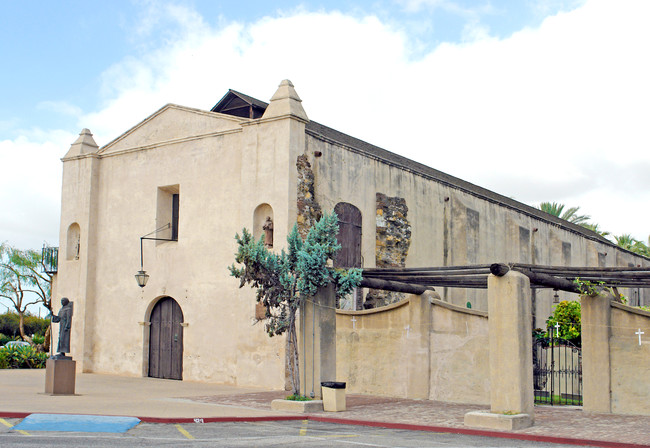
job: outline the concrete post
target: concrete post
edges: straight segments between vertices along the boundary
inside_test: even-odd
[[[321,399],[321,382],[328,381],[336,381],[336,296],[335,289],[331,284],[324,288],[320,288],[315,297],[307,299],[302,309],[304,326],[301,330],[304,340],[304,351],[302,355],[301,370],[301,395],[310,396],[313,391],[314,398]],[[299,349],[303,349],[303,345],[301,340]]]
[[[604,294],[593,297],[587,296],[581,296],[582,360],[583,388],[583,410],[587,411],[607,413],[611,413],[611,377],[610,354],[611,319],[611,301],[612,297],[608,294]]]
[[[411,295],[409,299],[409,328],[407,333],[408,367],[407,397],[411,399],[429,399],[430,381],[430,332],[431,324],[432,306],[429,300],[432,296],[439,300],[439,294],[427,291],[426,293],[419,295]]]
[[[491,412],[471,412],[465,415],[465,425],[476,426],[509,430],[524,428],[532,425],[534,421],[534,400],[533,387],[531,301],[530,283],[527,277],[517,272],[511,271],[501,277],[490,275],[488,279],[489,343]]]

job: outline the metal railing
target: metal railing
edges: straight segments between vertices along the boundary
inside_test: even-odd
[[[53,247],[43,246],[42,253],[42,259],[44,270],[47,274],[56,274],[58,271],[58,247]]]

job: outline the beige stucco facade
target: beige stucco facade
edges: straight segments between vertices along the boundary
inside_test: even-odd
[[[503,261],[574,266],[649,265],[647,260],[621,250],[591,232],[547,216],[534,209],[310,121],[291,83],[284,80],[259,118],[250,118],[168,104],[108,144],[99,147],[85,129],[63,159],[63,176],[59,265],[54,298],[69,297],[75,304],[71,352],[81,370],[137,376],[149,373],[150,325],[151,312],[161,298],[172,297],[182,309],[182,379],[274,388],[284,387],[284,338],[268,338],[261,323],[255,325],[255,294],[227,274],[236,249],[234,235],[246,226],[260,238],[263,220],[270,215],[274,223],[274,250],[282,249],[291,226],[299,218],[297,157],[305,155],[313,175],[315,199],[326,212],[342,201],[353,205],[361,211],[361,250],[364,266],[374,268],[378,226],[377,193],[403,199],[408,207],[407,220],[411,230],[405,266],[449,266]],[[418,333],[416,345],[406,349],[402,330],[387,330],[380,317],[362,317],[392,342],[382,345],[371,337],[361,343],[393,365],[412,365],[408,382],[396,381],[387,394],[466,402],[487,402],[484,371],[488,368],[482,340],[486,333],[487,295],[486,291],[440,288],[441,303],[466,308],[468,301],[476,313],[459,314],[440,304],[424,315],[412,315],[409,319],[428,319],[438,323],[439,333]],[[453,380],[461,363],[455,353],[468,345],[472,348],[467,389],[463,396],[449,397],[439,382]],[[140,237],[170,238],[171,196],[179,196],[178,241],[143,240],[143,267],[151,277],[144,288],[138,288],[133,276],[140,268]],[[378,368],[355,373],[358,392],[392,374]],[[551,313],[551,293],[536,294],[537,326]],[[337,369],[345,369],[353,347],[340,345]],[[355,337],[339,319],[338,342],[347,344]],[[437,355],[421,365],[417,357],[426,350]],[[636,299],[647,304],[642,292]],[[415,337],[416,327],[406,337]]]

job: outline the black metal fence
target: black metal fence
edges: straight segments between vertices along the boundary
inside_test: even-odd
[[[568,340],[553,337],[550,330],[551,338],[533,338],[533,371],[535,404],[568,405],[582,406],[582,356],[581,349]]]

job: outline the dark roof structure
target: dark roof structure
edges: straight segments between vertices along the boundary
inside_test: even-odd
[[[261,118],[269,104],[231,89],[228,91],[211,110],[211,111],[235,116],[244,118],[253,119]]]
[[[598,233],[586,228],[554,216],[535,208],[435,169],[397,154],[373,145],[313,121],[309,121],[306,125],[306,132],[314,137],[341,145],[353,152],[411,172],[425,178],[430,179],[447,186],[540,220],[547,222],[584,237],[629,252],[608,240]],[[269,104],[234,90],[230,89],[227,93],[210,111],[251,119],[261,118]]]

